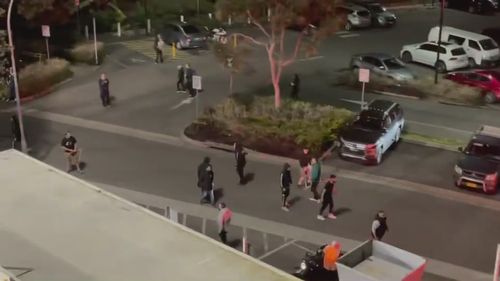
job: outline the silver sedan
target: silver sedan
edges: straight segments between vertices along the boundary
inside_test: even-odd
[[[389,77],[397,81],[403,82],[417,78],[411,70],[406,67],[404,63],[397,58],[391,55],[382,53],[366,53],[364,54],[358,54],[353,56],[351,60],[350,65],[351,69],[361,68],[368,69],[372,72],[379,75]]]

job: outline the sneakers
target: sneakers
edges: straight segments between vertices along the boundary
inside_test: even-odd
[[[318,199],[314,199],[316,198],[312,197],[308,199],[317,203],[320,203],[320,200]]]
[[[284,205],[281,209],[287,212],[289,211],[289,208],[285,206]]]
[[[319,215],[318,214],[317,219],[320,220],[324,221],[325,219],[325,217],[321,215]]]
[[[331,214],[328,214],[328,218],[332,219],[336,219],[336,217],[333,213],[329,213]]]

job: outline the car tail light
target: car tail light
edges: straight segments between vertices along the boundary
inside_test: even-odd
[[[369,144],[365,146],[365,156],[368,158],[376,158],[377,154],[377,146],[374,144]]]
[[[485,184],[487,188],[492,189],[490,188],[495,188],[497,185],[498,175],[499,174],[495,172],[495,173],[487,175],[486,174],[485,180]]]

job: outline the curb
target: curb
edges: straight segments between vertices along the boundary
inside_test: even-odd
[[[466,107],[473,108],[480,108],[484,109],[485,108],[490,108],[486,106],[473,105],[457,102],[442,100],[438,100],[438,103],[447,105],[456,106]]]
[[[401,137],[402,140],[407,143],[424,146],[432,148],[435,148],[450,151],[455,152],[458,150],[452,148],[451,146],[435,143],[409,139],[405,138],[404,133]]]
[[[410,99],[415,100],[421,100],[421,98],[420,97],[405,95],[395,93],[391,92],[375,90],[374,91],[371,91],[376,94],[390,96],[394,97]]]

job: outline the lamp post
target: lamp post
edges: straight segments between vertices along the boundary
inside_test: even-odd
[[[21,140],[21,151],[26,154],[28,150],[24,131],[24,127],[20,99],[18,83],[17,74],[16,63],[15,59],[14,46],[12,35],[11,24],[11,13],[14,0],[10,0],[8,8],[7,17],[7,29],[9,42],[9,46],[11,55],[11,60],[15,90],[16,102],[16,108],[18,117],[19,125]]]
[[[443,20],[444,16],[444,2],[447,0],[441,0],[440,7],[440,14],[439,29],[438,40],[437,57],[435,65],[435,72],[434,83],[437,84],[438,82],[438,70],[437,66],[440,59],[440,52],[442,41],[441,39],[442,37]]]

